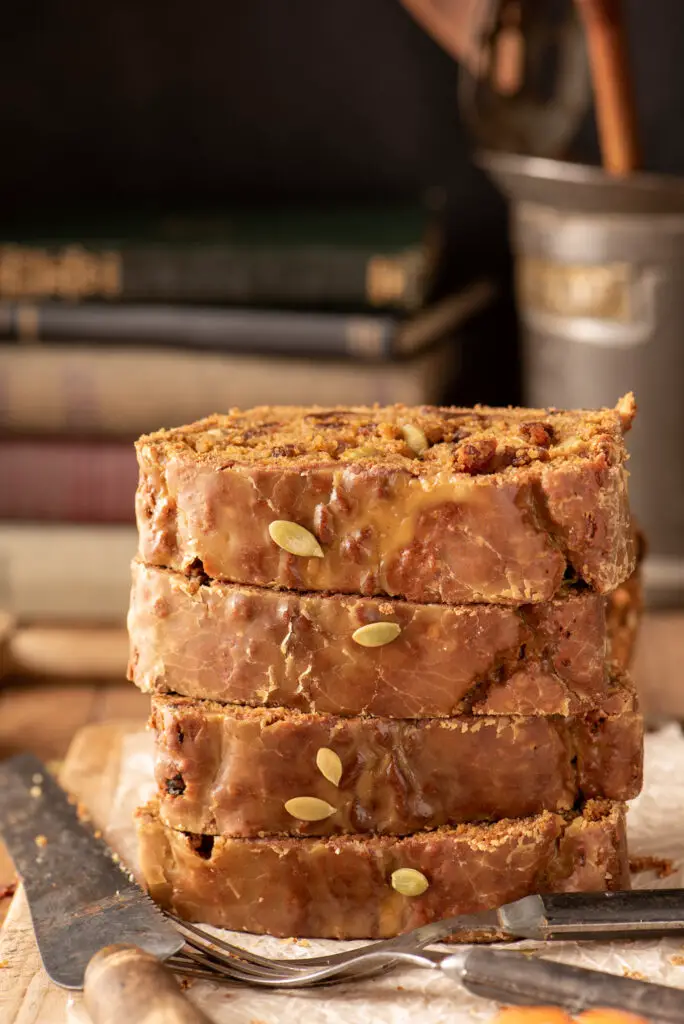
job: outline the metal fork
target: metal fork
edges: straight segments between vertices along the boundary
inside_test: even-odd
[[[221,950],[233,961],[238,960],[256,967],[270,969],[275,965],[288,972],[299,973],[322,967],[344,967],[355,964],[360,950],[371,950],[385,954],[395,950],[421,951],[426,946],[442,941],[463,925],[463,917],[452,917],[418,927],[394,938],[374,942],[352,950],[322,956],[297,959],[289,958],[266,958],[211,935],[205,930],[172,914],[166,913],[184,934],[188,945],[202,952]],[[384,971],[392,961],[387,960]]]
[[[262,957],[211,935],[196,926],[176,920],[186,939],[186,947],[168,962],[176,972],[211,981],[235,982],[268,989],[284,990],[363,980],[400,965],[441,971],[474,994],[504,1003],[559,1005],[574,1014],[591,1007],[606,1006],[627,1010],[664,1024],[680,1024],[684,1018],[684,990],[677,989],[563,964],[515,952],[482,947],[465,947],[450,953],[424,950],[423,946],[438,940],[433,937],[435,929],[446,928],[448,922],[436,922],[394,939],[365,945],[355,950],[327,957],[281,960]]]
[[[181,952],[167,962],[179,973],[215,980],[227,979],[257,982],[279,976],[297,978],[324,969],[332,973],[304,984],[330,984],[345,980],[348,970],[355,981],[391,971],[398,963],[395,952],[402,952],[404,946],[408,946],[409,952],[419,952],[425,943],[432,941],[429,937],[414,937],[414,933],[408,933],[397,938],[360,946],[361,951],[372,951],[383,955],[362,968],[358,964],[358,949],[328,956],[281,959],[263,957],[208,933],[202,929],[170,915],[187,941]],[[433,953],[425,953],[426,958],[433,957]]]

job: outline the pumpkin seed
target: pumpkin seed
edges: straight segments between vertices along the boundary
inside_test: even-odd
[[[377,449],[369,445],[348,449],[341,454],[343,458],[365,458],[377,456],[379,453]]]
[[[419,428],[411,424],[405,424],[401,426],[401,431],[406,442],[414,451],[417,455],[422,456],[429,446],[429,443],[424,432]]]
[[[287,801],[284,805],[286,811],[295,818],[305,821],[319,821],[324,819],[335,813],[336,809],[324,800],[314,797],[305,796],[293,798]]]
[[[362,626],[355,630],[351,638],[358,644],[365,647],[377,647],[385,645],[391,642],[397,638],[401,632],[401,627],[396,623],[379,621]]]
[[[334,785],[338,787],[343,771],[343,766],[340,758],[336,752],[329,748],[322,747],[318,750],[316,756],[316,765],[323,776]]]
[[[422,872],[412,868],[401,868],[392,872],[391,879],[391,885],[398,892],[403,895],[411,897],[418,896],[425,892],[429,886],[428,880]]]
[[[269,532],[272,540],[281,548],[291,554],[302,557],[317,557],[322,558],[324,554],[317,539],[310,531],[296,523],[284,520],[277,520],[270,523]]]

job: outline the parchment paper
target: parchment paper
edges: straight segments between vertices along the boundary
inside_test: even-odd
[[[489,1021],[498,1009],[494,1003],[474,997],[435,970],[414,969],[351,985],[299,993],[278,993],[193,981],[187,993],[217,1024],[407,1024],[446,1024]],[[663,878],[652,870],[633,875],[634,887],[684,887],[684,737],[678,726],[670,725],[646,738],[645,786],[641,795],[629,805],[628,824],[631,857],[653,857],[670,859],[675,871]],[[629,974],[684,988],[684,939],[665,939],[658,941],[599,943],[552,943],[542,949],[545,956],[578,965]],[[134,808],[152,796],[152,735],[141,731],[125,738],[122,760],[122,770],[106,836],[132,870],[138,871],[132,816]],[[364,943],[327,941],[294,942],[225,931],[227,940],[267,955],[301,957],[350,948]],[[89,1020],[78,997],[72,998],[69,1009],[68,1024],[86,1024]],[[506,947],[541,951],[541,945],[525,941]]]

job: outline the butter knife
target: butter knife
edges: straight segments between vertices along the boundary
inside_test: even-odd
[[[22,754],[0,763],[0,832],[23,882],[40,954],[47,974],[54,983],[68,989],[85,989],[85,1003],[94,1024],[144,1024],[153,1020],[171,1024],[211,1024],[207,1017],[186,999],[172,974],[161,962],[181,949],[185,940],[119,864],[109,847],[79,818],[78,811],[41,762],[31,755]]]

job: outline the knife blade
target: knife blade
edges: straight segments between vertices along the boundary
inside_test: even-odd
[[[110,1004],[96,1020],[123,1019],[121,1000],[128,998],[125,1013],[129,1024],[145,1019],[139,1012],[149,1013],[149,1000],[158,1001],[163,990],[164,998],[183,1007],[182,1012],[167,1011],[168,1022],[207,1022],[207,1018],[195,1010],[179,990],[171,974],[159,963],[181,949],[185,940],[123,868],[115,854],[82,818],[77,807],[38,759],[26,753],[0,763],[0,832],[22,880],[43,965],[51,980],[65,989],[83,989],[88,965],[97,953],[99,984],[113,996],[111,984],[104,985],[104,963],[111,963],[119,978],[115,1007]],[[129,978],[134,977],[138,1012],[130,1007],[130,986],[121,985],[122,947],[132,948],[135,955],[128,958]],[[108,960],[103,951],[114,945],[117,949]],[[142,999],[143,979],[150,981],[146,997]],[[117,1018],[108,1014],[112,1009],[121,1015]]]

